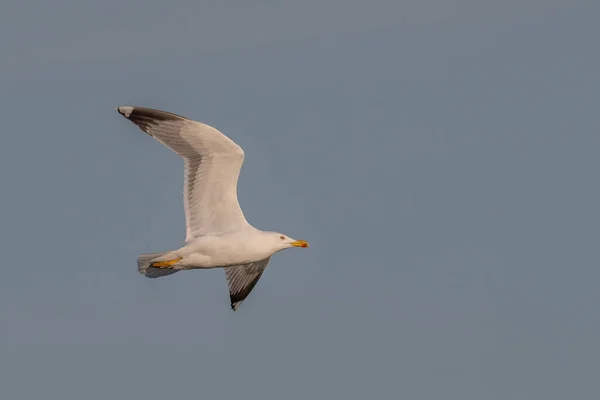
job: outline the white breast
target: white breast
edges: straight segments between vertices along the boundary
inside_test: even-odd
[[[247,231],[215,236],[203,236],[196,239],[179,250],[178,255],[182,258],[180,265],[190,268],[212,268],[250,263],[262,260],[273,254],[271,247],[263,239],[259,232],[250,232]]]

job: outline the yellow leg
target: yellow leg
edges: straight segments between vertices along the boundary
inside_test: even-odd
[[[168,268],[182,260],[182,258],[177,258],[179,259],[175,259],[166,261],[157,262],[153,263],[150,265],[151,267],[160,268]]]

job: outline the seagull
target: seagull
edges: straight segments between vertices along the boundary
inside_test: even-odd
[[[225,270],[229,290],[231,310],[236,311],[254,288],[268,264],[272,255],[282,250],[294,247],[306,248],[310,246],[305,240],[297,240],[278,232],[259,230],[247,222],[237,199],[237,183],[244,157],[242,148],[218,130],[206,124],[164,111],[142,107],[120,106],[115,109],[135,125],[184,159],[184,205],[186,224],[186,243],[179,249],[156,253],[140,254],[137,259],[138,271],[148,278],[164,277],[183,270],[221,268]]]

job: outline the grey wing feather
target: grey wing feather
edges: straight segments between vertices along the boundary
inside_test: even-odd
[[[237,231],[247,224],[237,198],[237,184],[241,167],[244,159],[244,152],[237,144],[213,127],[181,116],[163,111],[140,107],[122,106],[117,108],[118,112],[135,124],[142,130],[183,158],[185,171],[184,190],[184,207],[186,215],[186,243],[201,235]]]
[[[230,295],[231,308],[235,311],[248,296],[255,286],[268,264],[270,259],[270,257],[256,262],[234,266],[226,267],[224,268],[226,273]]]

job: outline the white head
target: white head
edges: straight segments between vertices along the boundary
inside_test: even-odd
[[[269,243],[272,243],[272,246],[275,252],[289,248],[296,247],[306,248],[310,246],[306,241],[302,240],[296,240],[288,236],[281,233],[275,232],[265,232],[268,238]]]

